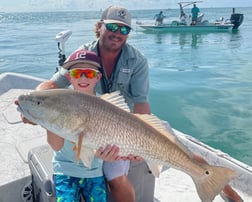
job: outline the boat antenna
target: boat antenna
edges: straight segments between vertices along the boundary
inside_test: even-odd
[[[183,8],[193,4],[200,3],[204,2],[202,1],[191,1],[187,2],[188,1],[184,2],[179,2],[178,4]]]
[[[59,60],[58,62],[59,66],[62,66],[64,62],[66,59],[65,51],[65,47],[64,45],[65,43],[71,35],[72,33],[73,32],[69,30],[65,30],[60,32],[56,35],[55,41],[56,39],[57,43],[59,52],[58,50],[58,56]],[[55,69],[58,71],[58,68]]]

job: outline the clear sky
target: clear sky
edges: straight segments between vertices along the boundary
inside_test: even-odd
[[[124,6],[129,9],[139,9],[158,8],[156,9],[178,8],[177,4],[180,0],[0,0],[0,12],[7,12],[11,11],[15,12],[17,11],[21,12],[26,11],[50,11],[67,10],[71,11],[76,10],[100,10],[105,8],[112,4],[116,4]],[[252,0],[204,0],[200,5],[200,7],[252,7]],[[189,1],[185,0],[183,1]]]

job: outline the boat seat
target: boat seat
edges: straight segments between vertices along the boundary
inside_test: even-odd
[[[54,201],[55,199],[55,193],[52,178],[53,171],[52,166],[52,162],[53,152],[49,145],[45,144],[46,145],[39,146],[34,148],[29,151],[28,156],[28,163],[30,170],[32,178],[33,196],[35,201],[40,201],[47,202]]]

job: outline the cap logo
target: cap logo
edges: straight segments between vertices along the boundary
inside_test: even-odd
[[[74,59],[86,59],[86,53],[88,52],[84,51],[80,51],[82,52],[77,52],[76,54],[76,58]]]
[[[125,10],[120,10],[117,12],[117,16],[123,19],[125,19],[126,15],[126,14]]]

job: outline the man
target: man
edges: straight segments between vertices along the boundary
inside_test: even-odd
[[[101,19],[95,26],[95,32],[98,39],[81,47],[88,50],[96,52],[101,59],[102,67],[100,70],[103,75],[101,80],[96,87],[96,92],[102,94],[120,90],[121,93],[125,98],[133,113],[147,114],[151,113],[148,101],[149,85],[149,77],[147,60],[140,52],[130,45],[126,43],[129,34],[131,30],[131,16],[128,10],[119,6],[111,6],[103,12]],[[137,201],[152,202],[154,198],[154,189],[155,179],[149,170],[147,164],[143,161],[139,162],[135,161],[132,162],[127,176],[122,176],[111,181],[109,181],[109,185],[114,198],[117,201]],[[69,82],[66,76],[67,71],[61,68],[51,79],[40,84],[36,89],[39,90],[53,88],[64,88],[69,86]],[[131,188],[133,184],[134,189]],[[136,194],[135,197],[134,190]]]
[[[155,25],[158,25],[163,24],[163,20],[166,16],[163,15],[163,11],[159,11],[161,12],[157,14],[154,16],[155,21]]]
[[[193,4],[193,8],[191,9],[192,17],[192,25],[196,25],[197,22],[198,14],[200,11],[200,9],[195,5],[197,4]]]

